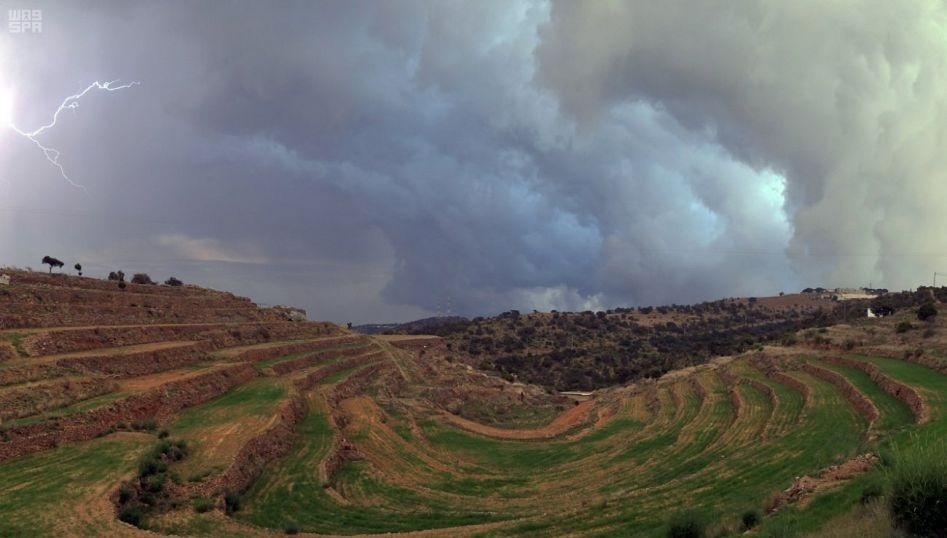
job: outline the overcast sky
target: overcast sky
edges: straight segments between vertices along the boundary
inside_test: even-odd
[[[0,128],[0,265],[40,267],[45,254],[84,264],[87,273],[102,277],[113,269],[176,277],[249,296],[261,303],[301,305],[312,318],[361,323],[406,320],[448,311],[470,316],[511,309],[595,309],[618,306],[693,302],[732,296],[769,295],[815,285],[913,288],[947,267],[947,9],[941,1],[534,1],[68,2],[15,1],[0,5],[0,120],[26,133],[48,123],[62,100],[96,81],[141,82],[120,92],[91,91],[36,140],[61,152],[60,163],[78,188],[68,184],[35,143],[12,128]],[[10,33],[8,9],[41,9],[42,32]]]

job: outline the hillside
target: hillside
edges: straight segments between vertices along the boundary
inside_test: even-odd
[[[760,514],[759,536],[890,536],[892,522],[878,504],[858,501],[902,462],[947,439],[947,323],[938,316],[919,322],[910,296],[894,316],[805,329],[780,328],[780,345],[763,345],[635,383],[606,388],[574,400],[538,386],[508,381],[469,367],[452,337],[356,334],[330,323],[295,321],[283,310],[258,308],[248,299],[197,287],[129,286],[123,291],[108,281],[2,270],[12,278],[0,295],[0,536],[274,536],[284,534],[446,536],[665,536],[669,518],[688,507],[705,517],[715,537],[741,534],[741,514],[752,509]],[[472,327],[536,328],[529,350],[555,352],[555,320],[637,329],[669,326],[748,330],[818,313],[771,305],[695,309],[673,308],[655,315],[627,311],[598,314],[533,314],[472,321]],[[890,495],[888,485],[873,496]]]
[[[658,307],[626,308],[595,312],[535,312],[528,314],[510,311],[491,318],[475,318],[441,326],[431,332],[445,338],[450,349],[469,357],[468,362],[486,370],[493,370],[507,378],[540,384],[559,390],[590,390],[650,377],[657,377],[668,371],[706,362],[709,358],[743,352],[754,345],[776,343],[800,329],[829,324],[836,318],[838,304],[819,294],[797,294],[778,297],[729,299],[695,305],[675,305]],[[403,328],[399,332],[418,332]]]
[[[491,318],[477,318],[441,325],[428,332],[444,337],[448,347],[470,364],[496,372],[508,379],[543,385],[556,390],[590,390],[658,376],[672,370],[705,363],[713,357],[732,355],[765,345],[792,344],[797,331],[864,317],[868,306],[889,305],[895,309],[914,307],[929,299],[929,291],[887,294],[874,300],[835,302],[830,294],[806,293],[760,298],[736,298],[698,304],[618,309],[595,312],[535,312],[528,314],[510,311]],[[406,326],[388,332],[421,333]],[[947,293],[943,287],[938,292]]]

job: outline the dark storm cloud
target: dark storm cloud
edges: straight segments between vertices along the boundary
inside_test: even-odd
[[[807,16],[756,3],[733,13],[704,13],[681,6],[606,8],[600,3],[484,2],[346,2],[286,3],[43,4],[45,32],[30,37],[0,33],[0,86],[16,86],[16,121],[25,127],[41,124],[63,96],[97,79],[141,80],[142,85],[116,94],[91,95],[48,136],[76,180],[88,186],[88,197],[65,184],[28,142],[7,133],[0,134],[0,242],[5,263],[33,264],[48,251],[78,257],[100,272],[116,266],[180,277],[248,294],[263,302],[299,304],[319,319],[382,321],[424,315],[447,308],[466,314],[490,313],[510,308],[579,309],[642,303],[686,302],[733,295],[774,293],[820,275],[792,265],[784,252],[820,248],[819,233],[852,234],[858,251],[864,234],[827,222],[826,197],[852,195],[852,190],[834,193],[827,174],[855,174],[855,154],[872,146],[847,147],[846,130],[802,130],[849,96],[795,82],[777,66],[797,64],[793,21]],[[866,225],[877,238],[897,233],[871,217]],[[838,260],[819,258],[820,270],[830,274]],[[841,68],[826,60],[820,68],[828,78]],[[755,26],[783,28],[770,36]],[[868,80],[869,98],[882,91]],[[891,211],[879,201],[869,212]],[[856,195],[881,200],[881,191]],[[815,33],[840,31],[827,24]],[[911,133],[895,129],[902,141]]]
[[[624,102],[641,101],[657,103],[690,130],[710,130],[731,155],[756,167],[772,167],[787,179],[787,208],[795,231],[788,249],[796,270],[808,280],[840,285],[882,281],[892,288],[911,287],[927,281],[931,271],[946,263],[944,235],[929,232],[945,222],[942,209],[947,193],[942,144],[947,108],[943,90],[947,75],[947,49],[943,42],[947,13],[940,2],[683,2],[585,3],[555,2],[538,51],[540,79],[560,97],[564,107],[582,121],[594,123]]]

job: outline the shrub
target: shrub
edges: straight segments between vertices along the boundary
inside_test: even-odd
[[[145,456],[139,463],[138,474],[140,478],[150,476],[162,472],[163,462],[151,456]]]
[[[760,523],[761,517],[759,512],[755,510],[748,510],[742,514],[741,519],[744,530],[749,530],[755,527]]]
[[[120,281],[118,282],[124,281],[124,279],[125,275],[123,271],[116,271],[118,272],[112,271],[114,272],[110,272],[108,276],[108,280],[115,281]]]
[[[135,284],[156,284],[151,280],[150,276],[145,273],[138,273],[133,275],[131,282]]]
[[[160,474],[154,474],[141,479],[141,483],[144,490],[154,493],[160,492],[163,488],[166,481],[166,475],[162,473]]]
[[[293,535],[298,534],[299,530],[297,525],[294,523],[287,523],[284,529],[286,534],[289,535]]]
[[[168,437],[169,435],[169,433],[167,429],[162,429],[158,434],[158,438],[160,439],[164,439]]]
[[[846,350],[852,350],[856,345],[856,341],[852,339],[846,339],[844,343],[844,346]]]
[[[914,535],[925,537],[943,537],[947,524],[947,472],[947,445],[939,437],[919,442],[916,438],[912,440],[910,453],[903,451],[895,447],[893,456],[894,462],[890,472],[891,492],[889,499],[889,509],[896,526]]]
[[[118,501],[120,504],[124,504],[128,502],[134,495],[134,491],[130,485],[126,484],[122,484],[119,490]]]
[[[896,325],[896,333],[904,333],[914,328],[910,322],[904,321]]]
[[[204,497],[196,497],[193,501],[193,507],[196,512],[200,513],[204,513],[209,511],[213,509],[213,503],[208,499]]]
[[[921,306],[918,310],[917,314],[917,318],[922,321],[926,321],[935,317],[939,314],[936,308],[933,303],[929,302]]]
[[[706,534],[704,521],[699,515],[693,512],[683,512],[674,517],[669,523],[666,536],[669,538],[704,538]]]
[[[183,282],[180,280],[174,277],[170,277],[169,279],[165,281],[165,285],[172,286],[182,286]]]
[[[236,490],[229,489],[225,492],[224,497],[225,511],[228,516],[240,510],[241,504],[241,496]]]
[[[154,431],[157,427],[157,422],[153,419],[145,419],[143,420],[136,420],[131,423],[132,429],[136,431]]]
[[[860,499],[860,504],[865,505],[879,498],[883,495],[883,486],[879,479],[868,483],[863,487]]]
[[[123,508],[119,513],[118,517],[122,521],[137,527],[141,525],[143,517],[143,512],[140,506],[132,505]]]

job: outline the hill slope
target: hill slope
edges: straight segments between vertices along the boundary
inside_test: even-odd
[[[720,536],[737,532],[743,511],[770,509],[759,534],[810,535],[848,520],[883,531],[891,522],[857,505],[864,486],[883,472],[875,456],[897,442],[903,454],[915,450],[917,437],[942,441],[947,435],[947,381],[942,321],[919,323],[909,309],[889,318],[803,331],[790,346],[768,347],[671,372],[657,380],[600,390],[580,401],[471,369],[440,338],[429,336],[366,337],[327,323],[287,321],[279,311],[255,308],[248,300],[200,288],[130,287],[123,293],[104,281],[13,272],[11,286],[0,289],[0,341],[5,342],[0,371],[0,536],[147,536],[121,518],[160,533],[195,536],[265,536],[298,531],[328,535],[403,534],[433,536],[662,536],[669,516],[687,504],[707,517]],[[899,325],[911,321],[917,328],[900,332]]]

